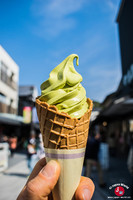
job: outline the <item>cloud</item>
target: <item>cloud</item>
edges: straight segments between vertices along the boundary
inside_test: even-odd
[[[90,67],[86,73],[87,75],[88,73],[88,79],[86,75],[85,79],[85,83],[87,94],[87,96],[89,96],[93,99],[101,102],[102,101],[103,101],[106,96],[107,95],[111,93],[116,91],[121,78],[120,66],[113,67],[113,65],[112,63],[108,64],[105,64],[101,65],[100,63]]]
[[[119,7],[121,0],[105,0],[107,6],[110,10],[112,13],[115,18],[118,12]]]
[[[52,12],[53,16],[51,17],[57,18],[61,18],[71,14],[78,11],[79,10],[80,10],[85,2],[85,0],[58,0],[54,1],[56,0],[50,0],[48,4],[46,6],[46,10],[45,8],[46,14],[47,16],[51,15]],[[43,12],[42,14],[44,14]]]
[[[38,17],[39,21],[39,25],[38,23],[37,27],[34,27],[34,31],[39,35],[45,37],[54,37],[59,35],[63,32],[67,30],[69,30],[75,27],[77,22],[73,15],[75,13],[80,10],[84,6],[87,1],[87,0],[43,0],[34,0],[34,4],[32,6],[32,12],[34,16]]]
[[[106,45],[101,45],[103,44],[102,40],[103,42],[102,35],[101,37],[100,33],[96,33],[94,34],[86,37],[86,38],[82,44],[81,44],[80,48],[79,52],[80,50],[80,54],[83,61],[83,65],[87,63],[87,62],[94,61],[99,55],[102,51],[106,49]]]
[[[114,2],[113,0],[106,0],[106,2],[110,9],[115,10],[116,10],[117,7],[116,2],[118,1]]]

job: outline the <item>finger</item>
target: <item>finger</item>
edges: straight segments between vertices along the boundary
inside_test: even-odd
[[[75,193],[75,199],[78,200],[89,200],[91,199],[94,192],[95,187],[93,181],[90,179],[85,177],[81,177],[80,183]]]
[[[30,175],[26,184],[31,180],[37,176],[38,174],[46,164],[46,160],[47,159],[43,158],[39,160],[35,166],[31,174]]]
[[[38,175],[36,177],[28,182],[23,192],[23,195],[24,199],[33,200],[37,200],[42,199],[42,200],[46,199],[46,198],[50,193],[54,187],[57,182],[58,179],[60,174],[60,167],[58,163],[56,161],[52,160],[38,173]]]

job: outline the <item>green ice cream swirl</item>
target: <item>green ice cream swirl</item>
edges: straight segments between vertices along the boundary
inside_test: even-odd
[[[86,92],[84,88],[80,83],[82,80],[82,76],[78,73],[76,71],[74,67],[73,62],[74,58],[76,58],[76,65],[78,65],[78,55],[74,54],[68,56],[65,60],[52,70],[49,76],[49,79],[42,83],[41,88],[41,95],[39,98],[40,101],[44,101],[48,103],[50,105],[55,105],[58,109],[61,112],[65,112],[69,114],[72,118],[77,117],[75,118],[80,118],[87,111],[88,107],[88,105],[86,101]]]

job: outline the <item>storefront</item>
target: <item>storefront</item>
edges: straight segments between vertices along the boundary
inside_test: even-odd
[[[25,140],[30,137],[30,135],[32,131],[34,132],[36,136],[40,133],[39,123],[35,106],[35,100],[38,95],[38,92],[36,87],[34,86],[19,86],[19,105],[18,114],[22,116],[24,120],[24,125],[23,123],[21,134],[22,134],[23,140]]]
[[[4,142],[7,142],[5,141],[7,136],[8,137],[15,136],[18,138],[18,142],[20,137],[21,137],[21,132],[23,124],[24,124],[23,117],[12,114],[6,113],[0,113],[0,141],[1,143],[3,139],[2,138],[4,137],[4,139],[3,143]],[[6,137],[5,137],[4,136],[6,136]]]

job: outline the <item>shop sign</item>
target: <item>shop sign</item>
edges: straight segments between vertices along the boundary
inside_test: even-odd
[[[27,106],[23,108],[23,115],[24,123],[30,123],[31,121],[31,107]]]
[[[131,84],[131,83],[133,80],[133,63],[130,67],[130,68],[127,72],[123,77],[123,85],[126,86],[130,84]]]

